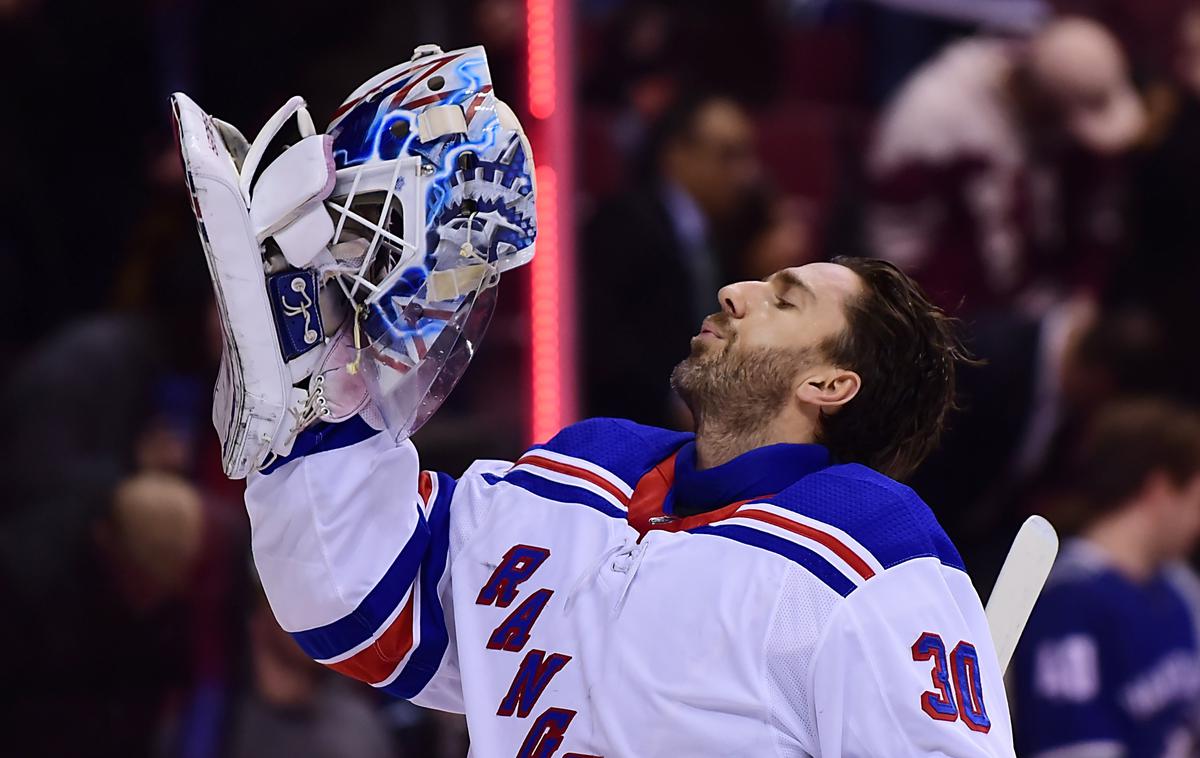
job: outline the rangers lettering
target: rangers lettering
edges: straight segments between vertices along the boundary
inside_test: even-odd
[[[528,580],[549,556],[551,551],[544,548],[522,544],[518,544],[508,550],[500,563],[493,572],[489,579],[481,589],[476,602],[481,605],[495,605],[502,608],[508,607],[518,594],[517,586]]]
[[[542,588],[533,593],[494,630],[487,644],[488,649],[519,652],[529,640],[531,629],[553,594],[553,590]]]
[[[512,716],[515,710],[518,718],[526,718],[554,676],[571,660],[571,656],[557,653],[550,655],[547,659],[545,651],[536,649],[529,652],[521,663],[508,692],[501,702],[497,712],[497,716]]]
[[[532,726],[518,753],[516,758],[551,758],[561,745],[566,731],[577,711],[557,708],[550,708],[539,716]]]

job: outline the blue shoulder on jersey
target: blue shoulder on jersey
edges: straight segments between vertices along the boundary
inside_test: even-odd
[[[799,480],[769,502],[837,528],[849,535],[873,555],[885,569],[919,558],[935,557],[944,565],[965,571],[965,566],[957,550],[926,503],[910,488],[860,464],[843,464],[830,467]]]
[[[931,557],[952,568],[965,570],[961,558],[926,504],[912,490],[858,463],[829,466],[800,477],[777,495],[745,505],[729,519],[693,531],[727,538],[780,556],[797,564],[844,598],[879,572],[913,559]],[[763,512],[759,501],[777,509]]]
[[[630,420],[611,418],[591,418],[568,426],[543,445],[535,445],[530,452],[542,449],[587,460],[616,475],[632,489],[645,473],[674,453],[695,435],[638,424]]]
[[[927,505],[909,488],[859,464],[841,464],[806,473],[774,497],[751,501],[726,520],[692,530],[697,534],[715,535],[775,554],[797,564],[844,598],[879,572],[918,558],[935,558],[943,565],[965,572],[960,556]],[[775,507],[764,512],[761,503]]]
[[[847,595],[861,580],[845,574],[859,566],[852,553],[870,553],[860,557],[878,571],[920,557],[933,557],[948,566],[964,571],[963,561],[926,504],[909,488],[859,464],[829,465],[827,458],[812,456],[812,445],[791,445],[792,451],[761,448],[714,469],[692,474],[705,477],[706,490],[727,489],[734,501],[758,495],[752,491],[739,492],[738,484],[763,483],[756,465],[766,458],[775,470],[782,466],[796,478],[775,494],[760,500],[813,521],[818,532],[822,524],[834,528],[830,534],[816,538],[837,540],[838,531],[851,539],[853,546],[833,548],[850,562],[834,568],[809,542],[783,539],[774,524],[722,523],[692,527],[690,532],[719,536],[770,552],[802,565],[841,595]],[[685,446],[694,436],[616,419],[600,418],[583,421],[566,428],[544,445],[535,446],[521,460],[527,463],[504,475],[503,480],[553,500],[581,504],[615,518],[625,517],[630,494],[645,474]],[[728,487],[716,487],[712,475],[731,477]],[[690,468],[676,466],[675,474],[688,475]],[[867,566],[857,576],[868,577],[872,570]]]
[[[612,518],[626,519],[632,493],[643,475],[668,458],[690,439],[692,435],[641,425],[623,419],[593,418],[568,426],[545,444],[531,447],[503,477],[485,473],[484,478],[490,485],[502,481],[553,501],[583,505]]]

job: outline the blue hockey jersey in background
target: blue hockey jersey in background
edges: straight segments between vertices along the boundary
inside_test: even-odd
[[[1098,548],[1081,538],[1066,543],[1033,613],[1014,660],[1018,754],[1025,756],[1150,757],[1196,755],[1196,717],[1200,709],[1200,658],[1197,646],[1197,616],[1200,581],[1183,565],[1169,566],[1145,583],[1135,583],[1112,567]]]

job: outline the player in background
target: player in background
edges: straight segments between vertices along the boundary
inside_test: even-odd
[[[1200,582],[1185,562],[1200,538],[1200,417],[1190,410],[1164,401],[1123,401],[1100,413],[1079,452],[1074,479],[1082,525],[1079,534],[1065,544],[1028,624],[1014,663],[1016,682],[1016,722],[1021,755],[1096,758],[1186,756],[1195,755],[1200,712],[1200,653],[1197,620],[1200,609]]]
[[[1121,175],[1118,157],[1135,146],[1148,120],[1118,40],[1099,23],[1085,18],[1065,16],[1051,20],[1027,39],[977,35],[947,45],[907,80],[882,115],[868,161],[872,199],[866,222],[873,250],[912,273],[938,303],[974,314],[997,308],[1017,309],[1035,316],[1078,291],[1095,292],[1115,260],[1123,228],[1116,189]]]
[[[180,94],[174,99],[189,180],[222,316],[226,351],[213,407],[227,474],[246,477],[254,559],[274,614],[308,654],[331,668],[424,706],[465,713],[476,758],[671,756],[1012,756],[1005,688],[982,606],[956,551],[921,498],[900,483],[935,446],[954,400],[955,366],[964,356],[952,324],[894,265],[860,258],[810,264],[721,288],[671,381],[698,421],[695,436],[610,418],[583,420],[511,462],[478,461],[459,477],[423,471],[409,434],[435,410],[475,351],[501,272],[531,260],[536,229],[531,155],[515,116],[493,95],[482,48],[448,52],[425,46],[413,58],[365,83],[339,109],[325,135],[295,97],[251,143]],[[270,146],[293,114],[301,137],[273,158]],[[655,349],[653,322],[640,349]]]

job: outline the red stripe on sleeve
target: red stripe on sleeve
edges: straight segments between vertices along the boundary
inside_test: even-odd
[[[384,633],[372,644],[349,658],[336,663],[328,664],[329,668],[369,684],[374,684],[384,681],[391,673],[412,647],[413,637],[414,592],[409,598],[404,608]]]
[[[832,551],[864,579],[871,579],[875,574],[874,570],[860,557],[833,535],[791,520],[774,513],[753,509],[738,511],[734,516],[753,519],[774,525],[818,542]]]
[[[621,504],[627,507],[629,503],[629,497],[613,484],[600,476],[585,469],[534,455],[527,455],[518,460],[517,465],[525,464],[576,477],[585,480],[598,486],[614,496]]]
[[[419,495],[427,508],[432,505],[429,500],[433,486],[431,473],[428,471],[422,471],[419,476],[418,491]]]

